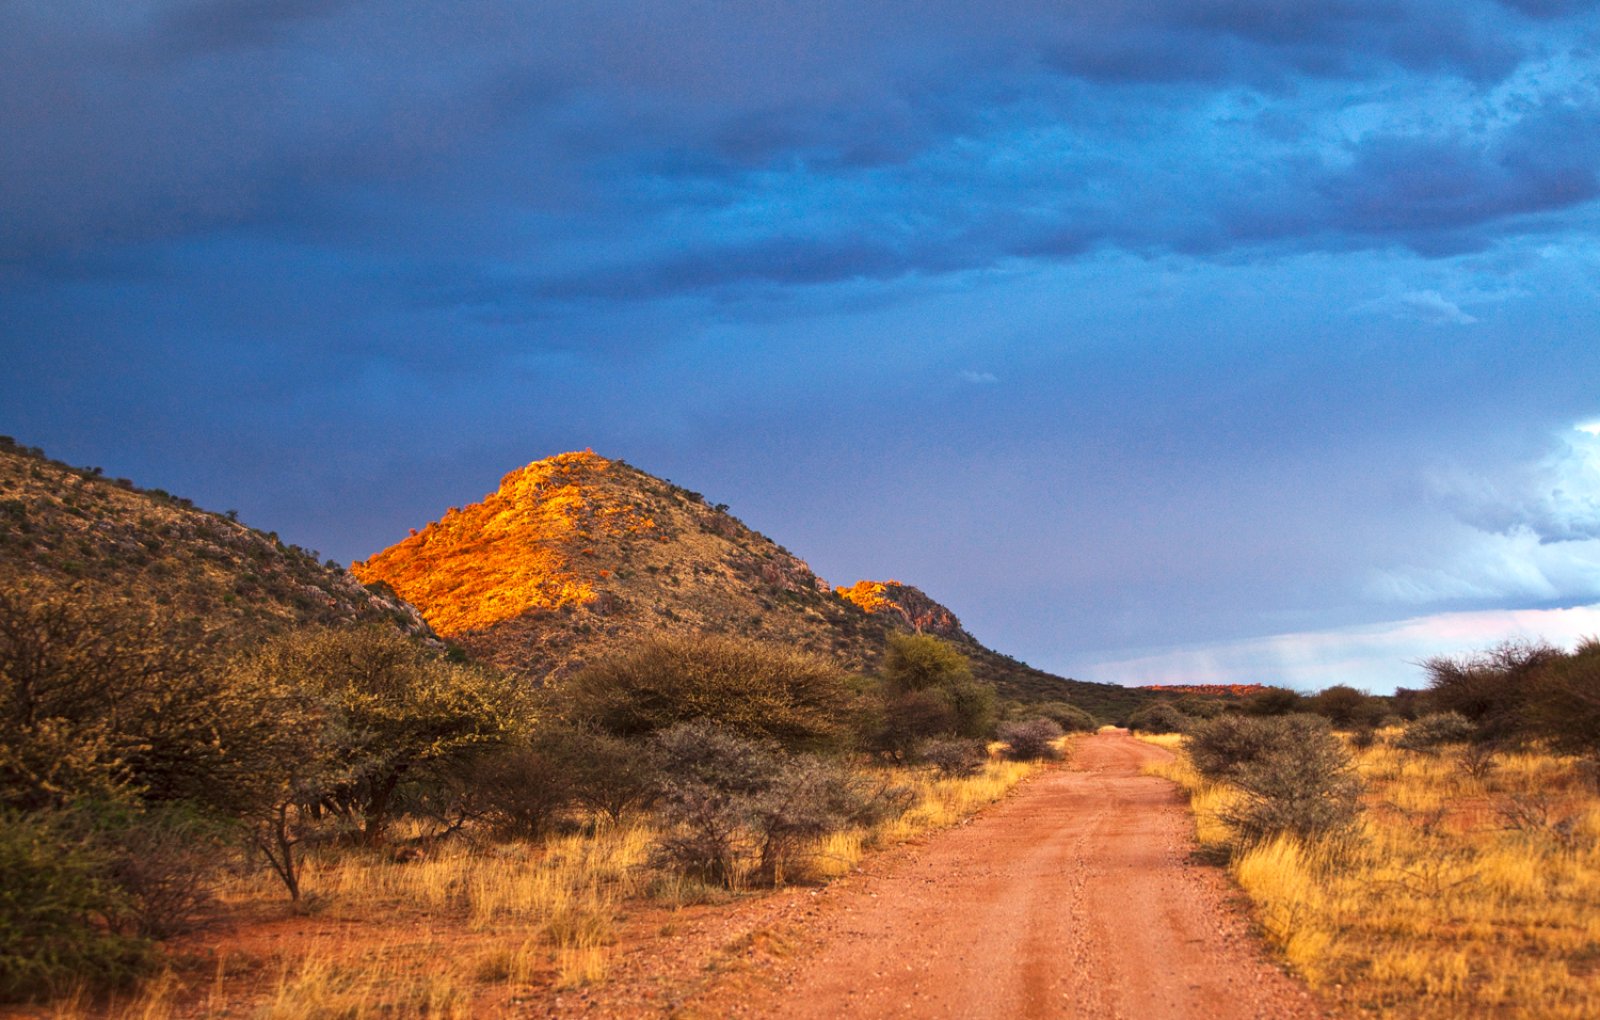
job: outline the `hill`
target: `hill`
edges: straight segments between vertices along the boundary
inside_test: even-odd
[[[617,460],[585,451],[558,455],[511,472],[481,502],[448,510],[443,517],[351,569],[365,583],[386,585],[418,609],[436,631],[478,656],[538,681],[567,674],[599,656],[628,646],[642,634],[653,631],[732,633],[770,640],[830,656],[853,670],[873,669],[891,631],[921,629],[950,639],[972,658],[975,672],[1010,696],[1028,700],[1067,699],[1093,711],[1118,714],[1150,697],[1117,685],[1081,683],[1047,674],[987,648],[965,631],[953,613],[914,587],[894,582],[863,581],[834,589],[787,549],[728,514],[727,507]]]
[[[77,468],[49,459],[40,449],[20,446],[11,437],[0,437],[0,585],[15,590],[58,590],[70,588],[162,607],[181,617],[198,618],[208,630],[229,629],[239,636],[274,633],[294,626],[388,620],[415,634],[429,633],[419,613],[390,594],[371,592],[334,561],[320,562],[315,553],[238,523],[231,514],[210,513],[159,489],[141,490],[131,480],[105,478],[97,468]]]

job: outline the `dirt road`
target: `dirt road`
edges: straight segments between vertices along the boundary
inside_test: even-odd
[[[931,837],[924,846],[825,890],[775,967],[761,979],[696,1002],[692,1014],[811,1018],[876,1018],[1083,1017],[1161,1020],[1172,1018],[1294,1018],[1326,1015],[1305,989],[1270,965],[1218,870],[1190,863],[1191,826],[1182,802],[1170,782],[1140,775],[1140,767],[1166,753],[1116,732],[1080,740],[1070,769],[1054,770],[968,824]]]

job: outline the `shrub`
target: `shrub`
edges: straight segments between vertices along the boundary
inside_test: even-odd
[[[975,681],[954,684],[945,689],[955,720],[953,732],[957,735],[972,738],[985,738],[991,734],[994,728],[997,714],[997,695],[991,684]]]
[[[985,739],[993,732],[997,711],[997,698],[993,686],[974,680],[967,659],[953,645],[929,635],[892,633],[881,669],[876,709],[864,740],[867,748],[903,761],[913,759],[917,747],[929,739],[947,737]]]
[[[656,734],[655,743],[662,765],[660,814],[668,829],[659,839],[659,856],[682,871],[712,882],[730,886],[738,884],[749,870],[756,840],[746,821],[751,801],[769,790],[782,768],[774,747],[757,743],[728,730],[703,721],[683,723]]]
[[[866,824],[889,813],[905,809],[909,792],[887,787],[871,788],[841,763],[804,754],[790,756],[772,743],[759,743],[702,721],[678,725],[654,737],[661,768],[659,812],[668,829],[659,841],[659,858],[696,877],[732,887],[752,878],[767,884],[780,884],[800,854],[818,838],[850,824]]]
[[[1283,715],[1304,711],[1304,697],[1297,692],[1286,688],[1269,687],[1248,696],[1241,702],[1245,714],[1264,716]]]
[[[1092,732],[1098,729],[1099,723],[1092,714],[1077,706],[1059,701],[1047,701],[1031,707],[1030,711],[1039,717],[1052,720],[1066,732]]]
[[[1577,755],[1600,756],[1600,640],[1589,638],[1580,643],[1574,652],[1550,662],[1531,679],[1526,717],[1528,728],[1536,735],[1550,740],[1557,749]]]
[[[1459,713],[1475,725],[1475,738],[1490,742],[1500,742],[1515,738],[1524,727],[1524,711],[1531,680],[1547,666],[1563,657],[1560,651],[1544,643],[1506,642],[1480,653],[1460,658],[1437,657],[1423,663],[1430,680],[1426,700],[1435,713]]]
[[[58,594],[0,592],[0,804],[23,809],[59,808],[80,800],[216,800],[221,792],[217,780],[235,749],[234,732],[255,713],[236,711],[227,692],[214,683],[202,636],[175,620],[82,592]]]
[[[132,817],[115,810],[97,836],[105,852],[107,876],[126,894],[127,927],[141,936],[163,938],[189,931],[213,904],[212,882],[225,856],[225,829],[216,821],[202,817],[184,805],[159,805]]]
[[[622,737],[644,736],[693,720],[702,720],[754,740],[771,740],[791,750],[822,749],[838,745],[846,735],[842,723],[850,704],[844,673],[827,660],[775,644],[721,636],[654,636],[632,651],[597,662],[574,676],[560,693],[563,710],[571,722]]]
[[[919,690],[884,697],[866,724],[867,732],[863,739],[866,749],[886,755],[898,761],[910,761],[918,748],[930,740],[952,736],[958,730],[955,712],[944,692],[937,690]]]
[[[1060,757],[1060,753],[1054,745],[1054,741],[1064,735],[1061,727],[1054,720],[1041,718],[1026,721],[1001,724],[997,737],[1008,745],[1007,755],[1014,760],[1036,760]]]
[[[989,758],[984,742],[967,738],[935,738],[923,742],[917,749],[915,760],[923,764],[933,766],[941,775],[955,777],[969,776],[977,773]]]
[[[1294,743],[1283,742],[1234,770],[1231,781],[1245,795],[1220,815],[1233,829],[1241,846],[1250,846],[1280,835],[1291,835],[1308,842],[1335,839],[1348,835],[1359,817],[1361,784],[1350,758],[1330,731],[1306,729]]]
[[[1407,724],[1395,743],[1397,747],[1414,752],[1433,753],[1443,745],[1469,742],[1475,737],[1476,729],[1468,719],[1456,712],[1443,712],[1424,715]]]
[[[1328,719],[1336,728],[1347,729],[1361,725],[1373,726],[1381,718],[1383,707],[1381,702],[1366,692],[1347,685],[1340,684],[1328,687],[1308,699],[1311,711]]]
[[[1132,732],[1163,733],[1181,733],[1186,731],[1192,721],[1189,717],[1167,702],[1155,702],[1136,710],[1128,716],[1126,725]]]
[[[1307,714],[1269,717],[1224,716],[1194,724],[1187,736],[1185,747],[1196,770],[1204,777],[1215,782],[1233,781],[1242,769],[1276,751],[1290,751],[1301,742],[1318,740],[1328,735],[1329,723],[1321,717]]]
[[[552,748],[531,740],[520,740],[470,765],[460,781],[459,794],[466,814],[487,818],[501,836],[528,839],[534,839],[546,834],[571,799],[566,759]]]
[[[79,985],[98,990],[124,984],[146,969],[152,958],[148,942],[122,933],[128,919],[128,895],[110,879],[103,853],[85,835],[83,819],[55,811],[20,813],[0,808],[0,1001],[16,1001],[61,994]]]
[[[600,732],[580,731],[556,731],[542,736],[541,743],[554,748],[562,766],[563,776],[575,800],[588,809],[617,820],[630,811],[646,808],[653,801],[660,787],[660,769],[649,745]]]

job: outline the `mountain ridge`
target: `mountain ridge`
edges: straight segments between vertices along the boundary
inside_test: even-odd
[[[1149,698],[1132,689],[1057,677],[988,648],[965,630],[953,612],[914,586],[895,581],[862,581],[835,587],[818,577],[805,561],[699,494],[620,461],[584,449],[537,460],[502,476],[500,486],[475,504],[450,508],[439,518],[350,568],[355,576],[370,585],[384,583],[417,608],[437,632],[474,654],[539,683],[564,677],[596,658],[627,647],[647,632],[731,633],[771,640],[831,657],[853,671],[872,671],[892,631],[923,631],[951,640],[972,660],[975,674],[1020,700],[1068,699],[1093,710],[1121,712]]]

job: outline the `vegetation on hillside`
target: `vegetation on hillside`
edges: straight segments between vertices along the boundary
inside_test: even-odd
[[[157,489],[138,489],[130,479],[105,477],[99,468],[72,468],[0,435],[0,588],[41,592],[80,588],[163,608],[173,615],[198,619],[206,630],[225,629],[236,636],[259,636],[301,626],[387,621],[418,634],[427,630],[419,614],[388,592],[369,590],[336,563],[320,560],[317,553],[240,524],[231,512],[219,514],[198,509],[188,500]]]

